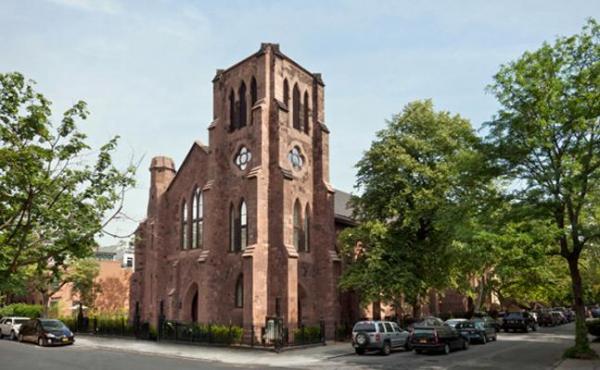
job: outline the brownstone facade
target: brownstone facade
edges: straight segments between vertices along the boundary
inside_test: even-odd
[[[138,227],[135,249],[135,271],[131,282],[130,314],[138,308],[142,319],[156,324],[161,310],[167,319],[242,325],[248,334],[253,326],[258,334],[267,316],[281,316],[290,330],[301,324],[317,325],[320,320],[325,320],[328,336],[334,335],[333,325],[341,319],[340,295],[337,288],[341,264],[335,245],[336,229],[334,207],[334,191],[329,182],[329,135],[324,116],[324,85],[319,74],[311,73],[280,52],[278,44],[263,44],[258,52],[225,70],[218,70],[213,81],[213,120],[209,127],[209,146],[195,142],[178,170],[169,157],[154,157],[150,165],[151,181],[147,217]]]

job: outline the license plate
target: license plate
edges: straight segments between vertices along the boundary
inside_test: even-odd
[[[66,338],[62,338],[63,343],[64,342],[68,342],[69,340],[69,339],[65,337]]]
[[[419,343],[427,343],[427,340],[425,339],[421,339],[420,338]]]

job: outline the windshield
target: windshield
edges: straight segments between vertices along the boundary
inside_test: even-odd
[[[373,323],[357,323],[354,328],[353,330],[356,331],[370,332],[374,332],[376,331],[375,326]]]
[[[506,318],[511,319],[519,319],[523,317],[523,314],[519,312],[515,312],[513,313],[509,313],[506,317]]]
[[[60,321],[56,320],[42,320],[41,323],[43,328],[47,330],[55,330],[64,329],[65,325]]]

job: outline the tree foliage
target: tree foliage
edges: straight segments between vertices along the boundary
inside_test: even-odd
[[[536,51],[524,53],[520,58],[501,67],[490,88],[501,104],[501,108],[494,120],[488,124],[489,132],[487,140],[491,147],[495,163],[509,179],[513,181],[512,195],[530,209],[535,209],[540,220],[552,223],[559,233],[549,252],[562,256],[567,261],[572,282],[571,286],[577,319],[576,349],[569,353],[585,355],[590,352],[585,332],[584,315],[583,286],[579,264],[581,255],[590,244],[596,242],[600,236],[600,225],[598,217],[598,195],[600,187],[600,27],[596,21],[590,19],[579,34],[569,37],[559,37],[553,44],[545,43]]]
[[[447,112],[435,112],[431,101],[417,101],[407,105],[401,113],[393,117],[385,129],[377,133],[377,138],[357,165],[358,171],[357,189],[361,195],[353,199],[355,217],[363,223],[357,228],[344,231],[339,238],[346,253],[355,261],[344,274],[341,283],[343,287],[354,287],[359,289],[364,300],[384,299],[394,301],[401,293],[414,308],[419,306],[430,288],[442,288],[449,285],[450,273],[453,258],[452,243],[458,225],[462,222],[466,200],[477,188],[479,153],[476,149],[480,142],[467,120]],[[361,246],[356,254],[356,244],[360,240]]]
[[[85,120],[88,114],[85,102],[79,101],[66,111],[57,125],[52,123],[51,102],[41,94],[34,90],[34,83],[25,79],[20,73],[0,74],[0,292],[15,292],[24,287],[24,272],[29,268],[44,268],[48,266],[63,267],[67,258],[83,258],[92,254],[95,239],[115,214],[107,214],[116,207],[120,211],[119,203],[123,198],[125,189],[133,185],[134,166],[121,171],[113,165],[112,156],[117,144],[117,136],[93,152],[86,142],[86,135],[76,127],[77,120]]]

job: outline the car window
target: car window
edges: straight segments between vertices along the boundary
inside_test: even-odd
[[[22,324],[28,321],[28,319],[15,319],[14,322],[14,324]]]
[[[393,328],[395,332],[402,332],[402,328],[401,330],[400,328],[396,323],[392,323]]]
[[[521,319],[523,316],[523,314],[519,312],[512,312],[514,313],[509,313],[506,317],[506,319]]]
[[[394,331],[391,324],[386,322],[385,324],[384,322],[384,324],[386,331],[386,332],[391,333]]]
[[[0,320],[0,325],[4,324],[5,320],[3,319]]]
[[[353,331],[373,332],[377,331],[376,330],[375,325],[372,323],[357,323],[354,327]]]
[[[379,323],[377,324],[378,330],[381,334],[382,333],[385,331],[384,328],[383,324],[381,323]]]

